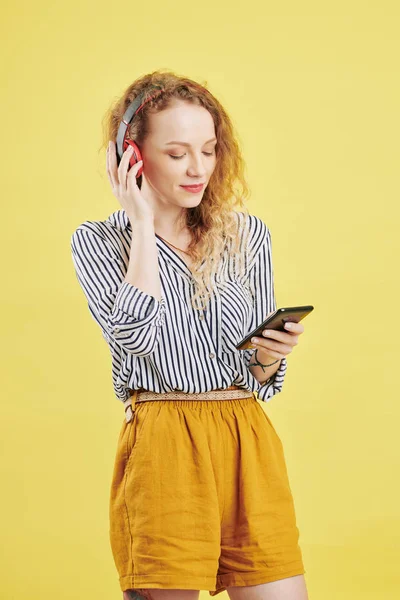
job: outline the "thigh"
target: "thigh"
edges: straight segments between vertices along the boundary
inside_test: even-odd
[[[125,590],[123,593],[123,600],[194,600],[198,600],[200,591],[195,590],[155,589],[148,590],[144,589],[140,590]]]
[[[157,597],[173,598],[171,590],[187,591],[185,598],[194,597],[194,590],[213,590],[215,586],[220,550],[220,537],[219,506],[207,438],[198,415],[198,409],[192,408],[191,404],[180,400],[163,402],[154,400],[136,405],[135,419],[130,424],[132,428],[131,435],[123,433],[121,440],[128,440],[124,451],[119,452],[112,487],[110,507],[111,527],[111,543],[122,591],[145,589]]]
[[[268,583],[253,586],[233,587],[226,587],[230,600],[308,600],[308,595],[304,575],[298,575],[292,577],[286,578]]]
[[[299,530],[297,526],[295,508],[282,443],[268,416],[254,397],[253,402],[238,400],[235,409],[226,411],[222,431],[224,438],[224,497],[221,527],[221,551],[217,581],[217,593],[229,587],[254,586],[291,578],[305,573],[299,541]]]

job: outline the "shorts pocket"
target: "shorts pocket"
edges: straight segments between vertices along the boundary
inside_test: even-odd
[[[145,402],[141,403],[137,403],[135,406],[135,410],[133,418],[128,424],[130,428],[129,434],[127,440],[127,461],[126,468],[128,468],[130,464],[133,452],[137,447],[143,435],[146,421],[150,411],[151,406]]]
[[[262,412],[263,418],[268,430],[271,432],[271,429],[274,436],[282,447],[282,443],[280,438],[272,422],[266,412],[258,402],[257,403],[258,407],[261,412]]]

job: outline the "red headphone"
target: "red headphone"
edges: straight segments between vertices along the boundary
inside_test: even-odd
[[[128,170],[134,165],[142,159],[140,149],[134,141],[130,139],[126,139],[126,135],[128,128],[128,126],[134,117],[149,100],[160,95],[165,89],[157,85],[152,85],[146,89],[146,91],[154,89],[158,89],[158,93],[152,95],[143,102],[143,99],[145,92],[141,92],[131,103],[126,110],[118,129],[116,140],[116,149],[117,163],[119,166],[123,154],[130,145],[133,149],[129,162]],[[136,174],[136,178],[141,176],[143,169],[143,164]]]

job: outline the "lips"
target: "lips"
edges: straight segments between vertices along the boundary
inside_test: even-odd
[[[181,186],[181,187],[186,190],[192,192],[198,192],[203,190],[204,184],[199,184],[201,185],[197,185]]]

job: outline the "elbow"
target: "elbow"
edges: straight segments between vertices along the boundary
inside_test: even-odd
[[[165,306],[161,303],[156,313],[152,312],[149,314],[145,311],[136,315],[128,314],[115,306],[112,312],[108,314],[106,321],[108,330],[113,339],[130,354],[145,357],[154,353],[159,343],[161,334],[161,330],[165,323]]]
[[[107,324],[107,328],[110,336],[129,354],[145,357],[154,353],[159,343],[161,334],[161,324],[141,325],[137,322],[130,325],[124,325],[111,322],[109,318]]]

